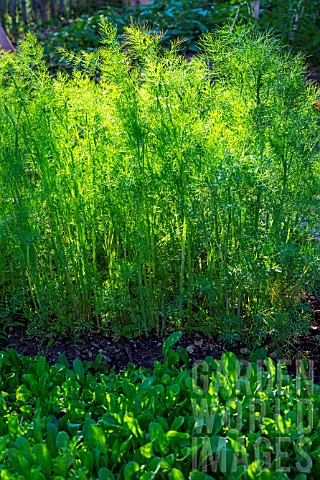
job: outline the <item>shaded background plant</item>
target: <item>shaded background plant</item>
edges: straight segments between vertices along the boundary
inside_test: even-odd
[[[2,2],[1,19],[14,39],[20,37],[27,29],[35,31],[44,48],[45,57],[53,69],[66,67],[55,50],[61,46],[78,51],[83,49],[90,50],[99,46],[99,25],[102,18],[107,18],[117,26],[120,39],[125,27],[129,25],[131,18],[138,22],[147,22],[155,32],[165,31],[161,44],[168,46],[170,41],[179,37],[185,37],[184,52],[189,54],[197,50],[197,42],[201,34],[215,30],[222,25],[240,22],[255,23],[262,32],[271,28],[294,51],[305,50],[311,63],[318,66],[320,57],[319,14],[320,4],[319,0],[280,0],[276,2],[269,0],[261,0],[258,19],[253,19],[252,2],[235,0],[228,1],[190,0],[176,0],[162,1],[155,0],[148,5],[133,7],[117,0],[84,2],[80,1],[42,0],[30,2],[29,1]]]

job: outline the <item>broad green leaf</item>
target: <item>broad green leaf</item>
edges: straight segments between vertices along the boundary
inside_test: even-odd
[[[135,474],[140,471],[140,467],[138,463],[131,461],[125,466],[124,471],[124,480],[130,480],[134,478],[135,478]]]
[[[97,425],[90,425],[90,434],[89,432],[88,442],[89,448],[93,449],[93,448],[97,447],[100,451],[102,453],[106,453],[107,451],[106,437],[101,428]]]
[[[211,476],[206,474],[207,473],[196,471],[192,471],[189,476],[190,480],[212,480],[214,477]]]
[[[187,368],[189,366],[190,362],[189,354],[188,353],[186,349],[182,347],[178,346],[177,349],[177,353],[182,361],[183,361]]]
[[[188,444],[190,436],[189,433],[183,432],[179,432],[170,430],[165,434],[167,439],[172,443],[179,445],[183,445],[187,442]]]
[[[267,349],[263,348],[259,348],[250,355],[249,360],[251,362],[256,362],[260,360],[264,360],[266,357],[268,352]]]
[[[140,385],[138,389],[138,392],[142,391],[140,390],[145,390],[149,389],[153,382],[154,382],[154,378],[152,377],[146,377]]]
[[[132,433],[135,437],[137,437],[142,436],[143,432],[141,430],[138,422],[137,419],[131,416],[127,415],[125,415],[124,418],[124,423]]]
[[[99,469],[98,475],[98,479],[101,480],[114,480],[114,478],[115,478],[113,474],[108,468],[104,467],[103,467]]]
[[[120,449],[120,454],[123,455],[124,455],[126,451],[130,445],[132,441],[133,436],[131,435],[130,435],[127,440],[126,440],[121,444]]]
[[[123,390],[125,395],[128,399],[132,400],[134,399],[136,395],[136,391],[135,386],[131,383],[125,378],[124,378],[122,382],[123,386]]]
[[[167,357],[168,350],[181,339],[182,335],[183,335],[182,332],[174,332],[166,339],[163,345],[162,352],[165,358]]]
[[[7,432],[7,427],[6,425],[0,417],[0,436],[4,436]]]
[[[165,373],[161,378],[161,383],[165,385],[170,385],[172,381],[172,380],[169,374],[167,373]]]
[[[158,422],[161,427],[163,431],[167,431],[169,429],[169,425],[167,421],[164,417],[160,416],[157,417]]]
[[[46,360],[44,356],[40,356],[38,357],[37,358],[37,366],[36,370],[37,374],[37,377],[40,378],[44,372],[44,371]]]
[[[99,368],[99,367],[101,364],[103,357],[103,355],[102,354],[98,354],[96,357],[95,362],[95,367],[98,368]]]
[[[82,425],[80,424],[82,423],[75,423],[67,422],[67,426],[69,431],[71,435],[72,436],[76,434],[80,429]]]
[[[153,480],[155,478],[155,474],[152,472],[147,472],[143,473],[140,477],[140,480]]]
[[[39,383],[39,391],[43,394],[44,394],[46,389],[45,385],[49,375],[48,372],[43,372],[43,373],[40,378]]]
[[[120,451],[120,443],[121,445],[119,438],[117,438],[114,442],[111,449],[112,458],[114,461],[118,461],[118,459]]]
[[[175,456],[173,453],[171,454],[166,455],[162,461],[162,468],[167,469],[173,468],[173,466],[175,462]]]
[[[277,431],[281,433],[281,435],[285,435],[287,433],[287,429],[285,426],[285,422],[283,418],[280,414],[275,414],[274,417],[276,428]]]
[[[175,468],[173,468],[169,474],[169,480],[185,480],[185,478],[181,471]]]
[[[166,357],[166,361],[170,367],[171,368],[179,363],[180,358],[177,352],[171,349],[170,348],[167,352]]]
[[[80,459],[82,464],[88,471],[91,475],[93,473],[94,461],[94,457],[92,451],[87,451],[80,449],[79,449],[77,453]]]
[[[249,478],[256,479],[259,473],[260,473],[263,466],[263,464],[262,460],[256,460],[253,462],[249,464],[251,465],[248,465],[248,474]],[[260,476],[259,477],[260,479]]]
[[[52,423],[50,423],[46,425],[47,434],[46,439],[46,443],[47,447],[53,458],[57,456],[58,451],[57,448],[56,439],[58,434],[58,430],[56,425]]]
[[[70,452],[65,453],[61,456],[57,457],[53,460],[53,464],[54,470],[55,475],[59,475],[65,479],[67,478],[67,471],[72,461],[71,457]]]
[[[187,378],[185,382],[188,389],[192,394],[201,397],[203,397],[203,390],[199,385],[198,387],[194,379],[195,378],[190,377],[188,378]]]
[[[56,446],[60,449],[68,449],[70,444],[70,440],[69,435],[64,431],[62,431],[58,433],[56,437]]]
[[[73,362],[73,367],[76,377],[80,384],[83,384],[84,382],[84,368],[82,363],[80,359],[76,358]]]
[[[12,437],[16,437],[18,433],[19,423],[19,419],[17,414],[12,414],[8,419],[8,429],[9,433]]]
[[[268,469],[264,469],[259,475],[257,478],[260,480],[273,480],[274,478],[274,472],[272,472]],[[255,476],[254,478],[256,478]]]
[[[218,461],[220,471],[224,471],[228,476],[229,479],[230,475],[230,474],[233,467],[234,457],[234,453],[232,449],[227,445],[224,451],[225,452],[221,451]]]
[[[37,470],[38,471],[32,471],[32,480],[47,480],[48,477],[45,477],[41,472]]]
[[[25,475],[28,480],[30,478],[31,464],[31,458],[26,452],[17,450],[12,448],[11,447],[8,451],[8,457],[10,460],[15,471],[21,475]]]
[[[19,401],[27,403],[30,398],[31,396],[32,398],[32,394],[30,390],[28,390],[25,384],[23,384],[19,386],[16,392],[16,399]]]
[[[271,390],[275,382],[276,374],[276,367],[273,361],[270,357],[268,357],[264,359],[264,364],[266,365],[270,378],[268,383],[269,385],[269,387]]]
[[[21,436],[17,438],[15,443],[18,450],[24,451],[30,454],[31,454],[31,450],[29,442],[24,436]]]
[[[26,374],[22,376],[27,380],[27,381],[30,387],[30,389],[33,395],[37,398],[39,394],[39,383],[34,374]]]
[[[90,426],[96,423],[95,422],[93,419],[89,418],[87,418],[84,423],[83,426],[82,430],[85,443],[86,441],[87,443],[88,438],[90,434]]]
[[[153,454],[152,446],[152,442],[150,442],[140,447],[141,454],[145,457],[147,458],[151,458]]]
[[[153,456],[149,462],[148,460],[147,466],[148,470],[153,471],[151,472],[157,473],[161,466],[162,462],[162,458],[155,456]]]
[[[99,424],[103,424],[103,426],[107,426],[112,427],[111,429],[117,428],[122,430],[126,428],[124,426],[120,424],[119,420],[116,418],[116,414],[104,414],[99,420]]]
[[[219,452],[225,448],[227,444],[227,439],[221,436],[212,436],[210,439],[210,443],[212,452],[215,453]]]
[[[22,413],[25,420],[29,420],[32,421],[33,413],[32,405],[27,404],[20,407],[20,412]],[[1,425],[1,419],[0,421],[0,427]],[[1,426],[0,429],[1,431]]]
[[[61,365],[66,366],[64,367],[69,368],[69,363],[67,357],[65,355],[61,355],[61,353],[58,357],[58,363]]]
[[[261,369],[262,367],[257,365],[256,363],[250,362],[248,368],[247,366],[247,371],[249,378],[250,393],[253,395],[260,387],[260,381]]]
[[[204,363],[206,363],[210,368],[211,369],[216,371],[217,370],[220,368],[220,363],[216,358],[215,360],[212,356],[208,356],[204,359]]]
[[[8,353],[8,356],[10,363],[16,367],[20,367],[20,362],[18,354],[16,350],[12,348],[11,348]]]
[[[177,396],[180,392],[180,385],[178,384],[173,384],[167,387],[167,392],[169,396],[173,397]]]
[[[213,435],[217,435],[221,430],[224,424],[223,416],[222,413],[216,413],[210,414],[210,412],[206,410],[207,407],[201,408],[197,416],[194,426],[196,434],[201,434],[205,426],[207,434]]]
[[[219,459],[222,451],[222,456],[224,456],[227,443],[226,439],[222,437],[215,436],[210,438],[206,437],[199,440],[203,440],[201,444],[201,449],[200,447],[198,459],[199,459],[198,465],[203,465],[207,463],[208,458],[208,463],[212,457],[216,458],[216,453]]]
[[[227,379],[234,385],[237,381],[239,377],[240,373],[240,365],[238,360],[236,356],[233,352],[227,352],[222,355],[221,362],[224,368]]]
[[[33,431],[36,442],[41,443],[43,440],[42,429],[42,425],[41,416],[42,408],[39,406],[37,406],[37,407],[34,414],[33,421]]]
[[[159,423],[155,422],[151,422],[149,426],[150,440],[154,443],[153,448],[158,451],[160,450],[161,454],[166,454],[168,449],[168,441],[165,435],[162,427]]]
[[[177,416],[179,417],[176,417],[171,426],[171,430],[177,431],[183,424],[185,419],[185,417],[181,416]]]
[[[3,480],[18,480],[18,478],[21,479],[21,476],[19,475],[13,474],[8,471],[10,470],[0,470],[0,479]],[[25,480],[25,477],[22,477],[22,480]]]
[[[49,450],[45,444],[36,444],[33,449],[36,456],[37,462],[38,464],[41,468],[47,479],[51,478],[51,476],[52,470],[51,472],[52,463],[51,456]]]

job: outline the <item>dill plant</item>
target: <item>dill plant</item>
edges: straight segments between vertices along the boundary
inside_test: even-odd
[[[6,264],[18,264],[25,304],[24,313],[32,330],[73,332],[94,327],[118,334],[182,327],[197,328],[220,333],[228,340],[241,339],[254,342],[278,330],[280,337],[290,337],[307,325],[303,312],[297,315],[296,305],[304,291],[319,277],[319,249],[310,232],[316,228],[319,161],[319,136],[317,132],[317,113],[312,105],[316,97],[316,88],[305,83],[303,57],[289,54],[269,34],[263,35],[246,28],[226,29],[202,37],[202,53],[187,61],[179,54],[179,41],[164,51],[159,45],[161,38],[136,25],[127,28],[124,46],[118,44],[115,30],[108,22],[102,26],[102,47],[96,52],[77,56],[65,54],[74,65],[73,77],[60,74],[53,80],[41,60],[42,51],[30,34],[21,46],[18,57],[6,55],[1,63],[0,118],[1,167],[1,245],[5,246]],[[12,270],[1,287],[9,292],[15,281]],[[98,70],[100,83],[92,81]]]

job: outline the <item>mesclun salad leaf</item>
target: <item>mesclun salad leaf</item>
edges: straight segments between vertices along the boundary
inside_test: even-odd
[[[320,471],[320,425],[319,420],[320,386],[313,385],[303,364],[298,368],[296,380],[288,376],[284,365],[276,364],[261,351],[257,353],[258,362],[241,363],[233,353],[225,353],[220,361],[209,358],[189,369],[184,365],[172,364],[169,360],[172,346],[181,338],[181,332],[174,332],[163,344],[164,363],[155,362],[154,370],[131,367],[117,374],[109,371],[98,361],[83,364],[77,358],[70,370],[62,357],[56,365],[49,366],[43,357],[30,358],[17,355],[13,350],[1,353],[0,402],[1,413],[0,426],[0,479],[52,479],[56,480],[71,479],[178,479],[207,480],[211,478],[249,479],[288,478],[316,478]]]
[[[182,332],[174,332],[168,337],[164,343],[162,350],[164,357],[166,357],[170,348],[180,340],[182,336]]]

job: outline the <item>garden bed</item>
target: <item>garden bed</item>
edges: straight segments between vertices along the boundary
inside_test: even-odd
[[[79,335],[72,339],[64,336],[49,338],[29,337],[24,327],[9,327],[6,339],[0,340],[0,349],[7,350],[13,348],[21,355],[33,357],[44,354],[48,363],[52,365],[58,362],[59,355],[64,355],[68,360],[70,367],[76,358],[84,362],[93,361],[97,355],[102,355],[102,362],[107,369],[119,372],[127,368],[129,363],[134,364],[136,368],[144,367],[152,369],[155,361],[163,362],[162,346],[166,337],[153,333],[134,338],[107,336],[94,331]],[[320,302],[313,296],[309,296],[308,303],[314,314],[314,319],[309,330],[296,338],[293,342],[289,342],[282,351],[277,352],[270,348],[270,338],[255,348],[265,348],[267,353],[276,361],[288,360],[287,368],[290,374],[295,375],[296,371],[296,362],[306,360],[311,362],[314,382],[320,385]],[[206,335],[200,332],[185,333],[176,345],[186,349],[190,358],[190,368],[209,356],[219,360],[225,352],[231,351],[240,359],[247,361],[253,352],[240,343],[235,341],[233,345],[224,341],[217,335]]]
[[[185,329],[217,334],[229,343],[237,341],[250,348],[271,336],[280,346],[306,331],[312,320],[309,309],[303,302],[306,292],[317,291],[320,275],[318,231],[319,159],[317,89],[304,81],[305,65],[302,58],[287,54],[275,40],[248,29],[224,29],[215,36],[209,35],[203,39],[204,54],[186,61],[178,53],[177,44],[165,52],[159,45],[161,37],[133,26],[127,30],[125,51],[118,43],[115,28],[106,22],[104,46],[99,52],[75,57],[72,53],[64,55],[75,68],[73,79],[61,75],[53,80],[42,60],[42,50],[30,34],[17,56],[6,55],[2,68],[1,104],[1,151],[5,152],[0,169],[1,201],[0,226],[1,264],[1,317],[5,325],[18,316],[26,319],[30,335],[64,334],[71,337],[81,332],[100,331],[117,336]],[[93,83],[99,70],[100,83]]]

